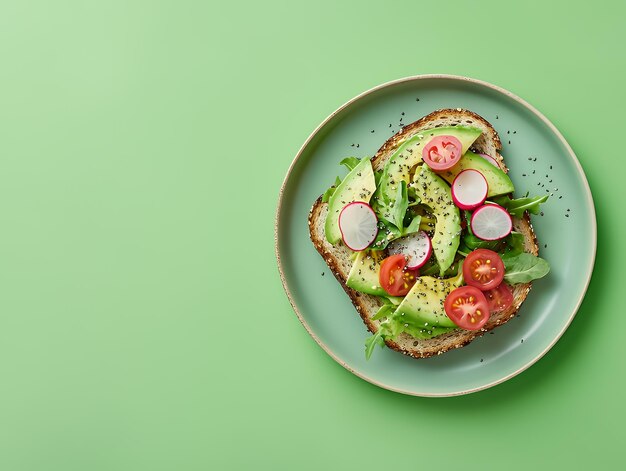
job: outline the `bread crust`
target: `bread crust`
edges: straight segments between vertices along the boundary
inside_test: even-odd
[[[406,126],[383,144],[372,159],[372,163],[375,169],[381,169],[386,161],[403,142],[420,131],[442,126],[459,125],[471,125],[483,129],[483,134],[472,147],[479,151],[487,153],[496,159],[503,170],[508,171],[500,154],[501,142],[496,131],[485,119],[473,112],[461,109],[442,109],[434,112]],[[324,225],[328,207],[319,196],[309,213],[308,222],[311,241],[335,277],[349,297],[369,331],[375,333],[378,329],[379,321],[371,320],[381,303],[378,297],[359,292],[350,288],[346,284],[350,264],[349,259],[350,251],[341,243],[334,247],[325,240]],[[493,314],[483,328],[479,331],[470,331],[458,329],[431,339],[417,339],[405,333],[401,334],[395,341],[385,340],[387,347],[414,358],[425,358],[443,353],[452,349],[460,348],[497,327],[503,325],[516,315],[521,305],[530,291],[532,283],[514,285],[513,289],[514,301],[511,307],[502,313]],[[527,213],[521,218],[513,218],[514,229],[524,235],[524,250],[537,256],[539,251],[537,240]]]

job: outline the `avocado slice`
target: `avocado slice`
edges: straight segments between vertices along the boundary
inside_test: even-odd
[[[369,294],[380,296],[389,296],[387,292],[380,286],[379,277],[380,267],[382,259],[382,251],[364,251],[358,252],[348,276],[346,283],[347,286],[358,291]]]
[[[401,319],[407,324],[419,329],[428,329],[434,327],[439,327],[458,328],[445,313],[444,304],[445,299],[450,292],[457,287],[458,278],[440,279],[428,276],[422,276],[417,279],[416,283],[405,297],[396,310],[393,315],[394,318]]]
[[[338,222],[339,215],[342,209],[348,204],[355,201],[360,201],[368,203],[376,188],[374,175],[370,159],[365,156],[348,174],[338,186],[329,201],[329,207],[327,217],[325,223],[325,236],[329,243],[335,244],[342,238]]]
[[[456,165],[448,171],[439,173],[443,178],[451,184],[456,176],[462,171],[468,169],[473,169],[479,171],[485,178],[488,184],[488,197],[506,194],[510,193],[514,191],[514,187],[510,177],[499,168],[497,168],[479,155],[468,150],[462,157]]]
[[[375,197],[379,214],[386,220],[400,228],[401,222],[394,216],[393,205],[396,198],[398,186],[402,180],[409,184],[411,169],[422,162],[422,150],[434,136],[449,135],[456,137],[462,143],[462,153],[466,153],[469,148],[481,134],[481,129],[467,126],[456,126],[436,128],[420,132],[403,143],[392,155],[387,161],[383,173],[378,190]]]
[[[433,236],[431,240],[435,257],[439,266],[440,276],[452,265],[460,242],[461,226],[460,214],[459,209],[455,206],[451,196],[451,190],[447,183],[426,165],[421,165],[415,174],[413,186],[416,190],[422,204],[428,207],[436,219]]]

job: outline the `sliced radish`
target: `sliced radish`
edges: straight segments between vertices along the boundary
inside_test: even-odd
[[[479,155],[492,164],[497,168],[499,168],[500,167],[496,159],[486,154],[481,154],[477,154]]]
[[[388,252],[391,254],[401,254],[405,256],[407,260],[407,268],[412,269],[416,269],[422,267],[429,259],[432,253],[432,244],[428,235],[424,231],[420,231],[397,240],[390,243],[388,247]]]
[[[509,235],[512,229],[512,220],[508,212],[502,207],[496,204],[486,204],[475,210],[471,218],[471,228],[474,235],[479,238],[485,240],[499,240]]]
[[[351,202],[343,208],[338,218],[338,222],[343,241],[348,248],[355,251],[361,251],[365,249],[375,240],[378,233],[377,217],[374,211],[370,205],[364,202]]]
[[[483,204],[486,199],[488,192],[488,184],[485,178],[479,171],[472,169],[467,169],[459,173],[453,182],[451,190],[453,201],[460,208],[466,210],[471,210]]]

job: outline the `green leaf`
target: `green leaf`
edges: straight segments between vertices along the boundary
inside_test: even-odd
[[[505,240],[507,245],[505,252],[501,254],[501,258],[505,259],[504,258],[516,256],[520,254],[524,251],[524,247],[525,239],[522,233],[513,231]]]
[[[479,238],[468,232],[463,238],[463,242],[467,248],[471,250],[475,250],[481,248],[489,249],[496,251],[501,244],[501,241],[497,240],[493,241],[486,241]]]
[[[415,205],[420,203],[421,199],[417,193],[416,189],[413,187],[408,187],[407,192],[408,197],[411,201],[410,205]]]
[[[383,173],[382,171],[374,171],[375,184],[377,188],[379,187],[380,183]]]
[[[550,268],[548,262],[541,258],[528,253],[522,253],[511,257],[505,257],[503,261],[505,265],[505,273],[504,280],[511,284],[526,283],[543,277],[549,272]]]
[[[408,208],[408,202],[407,185],[405,181],[401,181],[399,184],[397,189],[395,202],[393,204],[393,220],[391,221],[398,229],[402,230],[403,224],[404,216]]]
[[[340,163],[340,165],[343,165],[347,167],[348,171],[352,170],[359,164],[360,160],[359,158],[355,157],[345,157]]]
[[[420,229],[420,225],[422,217],[420,215],[416,215],[412,220],[411,222],[402,232],[403,235],[408,235],[419,231]]]
[[[328,203],[328,202],[334,193],[336,189],[336,186],[331,186],[325,191],[322,197],[322,202],[324,203]]]
[[[512,215],[516,217],[522,217],[525,211],[527,211],[533,214],[539,214],[540,210],[540,204],[544,203],[548,200],[548,196],[546,194],[545,196],[527,197],[511,199],[507,196],[501,196],[493,199],[493,201],[503,207]]]
[[[394,312],[396,308],[394,304],[393,304],[389,301],[385,300],[385,302],[371,319],[374,320],[378,320],[382,318],[387,317]]]
[[[382,347],[381,348],[385,346],[383,335],[383,329],[379,328],[377,332],[373,335],[365,340],[365,351],[366,359],[369,360],[377,344]]]
[[[397,229],[394,225],[386,221],[379,215],[378,228],[379,230],[375,240],[370,247],[371,250],[380,250],[385,249],[390,242],[402,236],[401,231]]]

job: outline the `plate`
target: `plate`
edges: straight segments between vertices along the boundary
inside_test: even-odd
[[[537,361],[555,344],[570,324],[582,301],[592,274],[596,249],[596,220],[592,196],[584,173],[572,149],[552,123],[527,102],[500,87],[471,78],[443,75],[423,75],[396,80],[364,92],[340,107],[313,131],[293,160],[280,191],[275,228],[278,267],[285,290],[296,314],[308,332],[329,355],[353,374],[386,389],[417,396],[449,396],[465,394],[492,387],[520,373]],[[368,362],[364,355],[364,341],[369,334],[349,299],[311,243],[308,234],[307,215],[315,199],[331,185],[337,175],[346,175],[338,163],[345,156],[372,156],[384,142],[403,126],[439,108],[467,108],[486,118],[497,129],[503,144],[502,152],[518,194],[550,194],[550,200],[542,206],[544,216],[533,216],[532,220],[540,245],[540,256],[548,260],[552,268],[550,274],[537,282],[515,318],[467,346],[432,358],[415,360],[389,349],[377,349]]]

